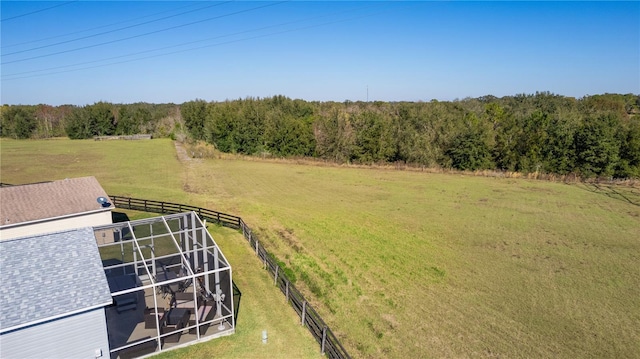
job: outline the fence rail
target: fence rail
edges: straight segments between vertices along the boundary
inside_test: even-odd
[[[228,227],[241,230],[243,235],[262,263],[264,268],[273,276],[275,285],[279,288],[300,319],[300,323],[308,329],[320,346],[321,353],[332,359],[350,359],[350,357],[335,335],[325,323],[320,316],[286,276],[283,270],[274,258],[260,243],[259,238],[244,221],[241,217],[190,205],[112,195],[109,195],[115,207],[148,212],[169,214],[190,211],[196,212],[202,219]]]

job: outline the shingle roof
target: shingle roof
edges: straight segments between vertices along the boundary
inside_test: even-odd
[[[96,201],[98,197],[108,197],[106,193],[95,178],[91,177],[72,178],[50,182],[13,186],[0,187],[0,226],[32,221],[104,209],[108,211]]]
[[[92,228],[88,227],[66,231],[0,241],[0,332],[13,328],[67,314],[76,311],[107,305],[111,303],[111,296]]]

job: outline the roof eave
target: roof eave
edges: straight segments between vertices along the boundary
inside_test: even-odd
[[[3,225],[0,225],[0,230],[29,225],[48,222],[63,219],[76,217],[110,211],[116,207],[111,206],[110,207],[106,207],[95,210],[75,213],[59,216],[22,222]]]
[[[0,328],[0,334],[2,334],[42,323],[55,320],[85,312],[86,312],[105,307],[112,304],[112,299],[111,301],[80,309],[49,317],[21,324],[6,328]]]

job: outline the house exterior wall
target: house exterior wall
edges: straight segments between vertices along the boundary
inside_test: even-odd
[[[21,358],[110,358],[105,312],[103,308],[93,310],[20,329],[0,335],[0,358]]]
[[[62,218],[56,218],[35,222],[20,224],[4,228],[0,228],[0,240],[15,238],[62,231],[76,228],[98,226],[112,223],[112,215],[110,210],[104,211],[85,214],[80,214]]]

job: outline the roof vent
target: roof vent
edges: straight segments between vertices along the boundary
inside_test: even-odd
[[[106,208],[111,206],[111,204],[106,197],[99,197],[98,196],[97,201],[101,206]]]

